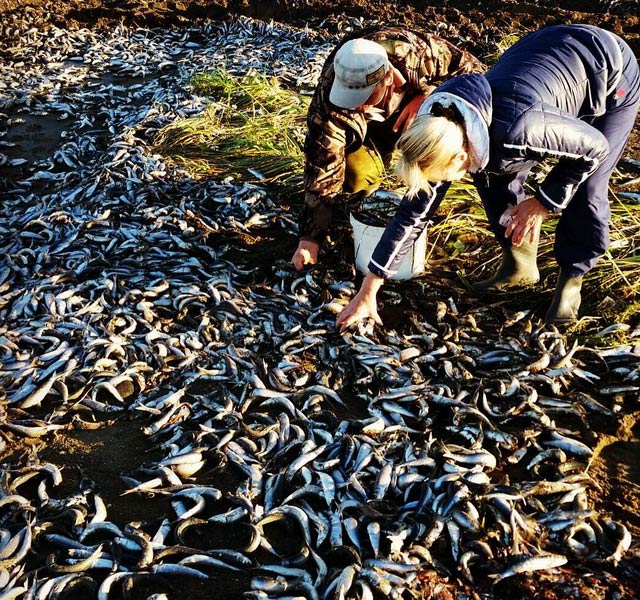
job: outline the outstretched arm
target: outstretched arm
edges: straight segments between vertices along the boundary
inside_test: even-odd
[[[376,298],[378,291],[383,284],[384,279],[369,272],[365,277],[359,291],[338,316],[336,322],[336,326],[342,331],[353,325],[369,317],[373,319],[378,325],[382,325],[382,321],[378,314]]]

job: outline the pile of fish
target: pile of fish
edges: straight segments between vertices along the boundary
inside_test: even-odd
[[[515,312],[499,322],[490,308],[460,311],[453,300],[439,302],[436,321],[414,323],[409,334],[365,326],[342,335],[334,328],[335,315],[354,293],[354,285],[322,267],[300,275],[288,265],[288,250],[275,257],[271,271],[238,261],[243,234],[269,227],[293,235],[296,221],[262,187],[230,178],[220,181],[198,180],[154,154],[150,142],[161,127],[200,112],[213,100],[194,96],[188,84],[192,74],[220,67],[239,75],[255,68],[305,92],[311,88],[337,35],[245,19],[174,29],[117,28],[113,31],[63,30],[30,20],[29,11],[0,25],[3,78],[0,82],[2,189],[0,215],[0,446],[4,457],[18,439],[60,436],[75,429],[103,426],[119,418],[135,419],[163,458],[123,475],[130,494],[165,494],[171,507],[160,524],[132,522],[123,528],[111,522],[99,489],[85,481],[73,496],[56,498],[63,467],[31,456],[21,464],[3,462],[0,484],[0,599],[124,598],[145,584],[158,586],[151,598],[171,598],[171,585],[183,577],[206,579],[228,572],[250,573],[246,599],[400,598],[419,589],[424,571],[489,586],[514,575],[593,559],[618,564],[632,544],[627,526],[599,514],[590,504],[588,490],[598,485],[587,471],[596,441],[590,430],[595,421],[615,422],[617,413],[638,400],[640,343],[598,351],[568,342],[563,335]],[[11,139],[16,127],[39,120],[62,127],[60,138],[42,157],[19,156]],[[211,541],[214,529],[228,528],[241,543],[232,549]],[[214,469],[220,485],[198,478]]]

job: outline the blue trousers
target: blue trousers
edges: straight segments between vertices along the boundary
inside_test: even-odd
[[[635,122],[640,100],[640,72],[636,57],[628,47],[624,47],[623,54],[625,61],[624,74],[617,88],[625,90],[625,94],[620,98],[614,95],[609,99],[607,111],[590,123],[609,140],[610,154],[599,166],[578,188],[574,196],[560,216],[556,230],[554,249],[555,258],[563,272],[570,277],[582,276],[591,269],[607,250],[610,244],[609,223],[611,214],[608,196],[609,181],[614,168],[621,157],[627,140]],[[512,243],[505,237],[505,228],[499,224],[500,217],[509,204],[515,204],[526,196],[524,187],[530,168],[519,172],[500,174],[490,173],[474,175],[474,180],[488,217],[491,228],[499,243],[506,248]]]

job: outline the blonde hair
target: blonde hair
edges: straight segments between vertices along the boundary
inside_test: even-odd
[[[445,117],[430,115],[419,115],[412,124],[401,136],[396,145],[396,149],[401,153],[395,168],[396,175],[408,186],[407,196],[414,196],[420,189],[424,189],[427,184],[423,169],[444,169],[449,165],[453,157],[466,146],[464,132],[461,126]]]

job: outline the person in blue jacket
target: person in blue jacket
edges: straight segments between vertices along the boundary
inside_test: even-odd
[[[374,251],[360,290],[338,316],[336,324],[343,329],[369,316],[381,325],[375,297],[384,280],[395,273],[401,260],[428,222],[452,182],[471,172],[493,232],[502,249],[502,263],[494,276],[473,286],[480,291],[492,291],[539,281],[536,259],[541,222],[549,213],[560,213],[555,235],[554,251],[560,270],[553,300],[544,318],[547,323],[570,323],[578,318],[583,277],[609,247],[609,221],[608,182],[635,122],[640,96],[640,73],[636,56],[623,40],[611,32],[589,25],[556,25],[526,35],[507,50],[487,73],[456,76],[440,86],[424,101],[412,126],[402,135],[397,144],[400,155],[396,170],[409,189]],[[525,182],[532,167],[549,160],[553,166],[531,196],[525,192]]]

